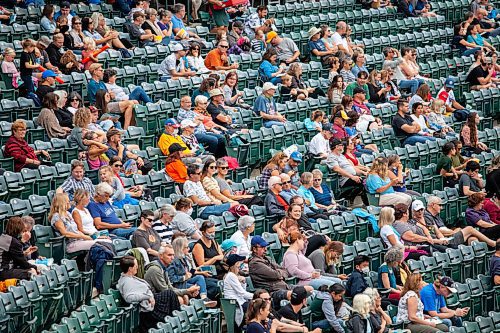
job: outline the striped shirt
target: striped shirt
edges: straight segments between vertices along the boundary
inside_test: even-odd
[[[165,224],[160,220],[158,220],[154,222],[152,226],[154,230],[158,233],[162,241],[168,243],[170,245],[173,234],[173,230],[170,224]]]
[[[77,189],[84,189],[88,191],[90,195],[90,197],[93,197],[95,193],[95,189],[94,186],[89,178],[85,177],[81,180],[76,180],[73,176],[69,176],[64,182],[61,186],[62,190],[66,193],[68,194],[70,200],[72,200],[74,194]]]

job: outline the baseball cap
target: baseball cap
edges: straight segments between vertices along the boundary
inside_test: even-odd
[[[449,291],[453,293],[457,293],[457,289],[453,287],[453,286],[455,282],[449,277],[443,276],[445,277],[441,277],[439,281],[441,285],[442,285],[448,288]]]
[[[184,50],[184,48],[182,44],[178,43],[175,44],[171,46],[170,45],[170,49],[172,52],[176,52]]]
[[[334,139],[330,141],[330,145],[332,148],[337,146],[338,145],[343,144],[343,142],[339,139]]]
[[[164,126],[173,126],[175,128],[179,128],[180,126],[178,122],[173,118],[170,118],[166,120],[165,119]]]
[[[353,94],[354,95],[360,93],[366,94],[365,90],[361,88],[357,87],[355,89],[354,87]]]
[[[38,43],[45,47],[46,48],[50,45],[51,41],[49,37],[47,36],[42,36],[38,39]]]
[[[236,263],[244,261],[246,258],[246,257],[236,254],[231,254],[227,257],[226,262],[226,264],[230,267],[236,264]]]
[[[350,118],[345,111],[341,110],[340,112],[336,112],[334,116],[334,118],[342,118],[344,120],[349,120]]]
[[[274,85],[274,84],[270,82],[266,82],[266,84],[265,82],[262,89],[263,91],[267,91],[271,89],[272,89],[276,90],[278,87]]]
[[[449,77],[445,80],[444,86],[450,88],[454,88],[455,84],[455,80],[453,78]]]
[[[221,246],[222,251],[227,251],[232,248],[240,246],[241,245],[237,242],[231,239],[227,239],[223,241],[220,246]]]
[[[322,128],[324,131],[328,131],[333,132],[333,127],[331,123],[325,123],[327,124],[323,124]]]
[[[187,149],[187,147],[183,147],[178,143],[172,143],[169,147],[168,152],[169,150],[169,154],[172,154],[179,151],[183,151]]]
[[[290,300],[290,303],[293,305],[297,305],[302,303],[307,297],[307,293],[306,289],[302,286],[295,286],[297,287],[293,288]]]
[[[180,127],[184,129],[184,128],[189,127],[197,127],[196,123],[195,123],[190,119],[186,119],[182,120],[182,121],[180,125]]]
[[[57,76],[54,71],[50,70],[45,70],[42,74],[42,79],[45,79],[49,77],[57,77]]]
[[[425,207],[422,201],[420,200],[415,200],[414,202],[413,200],[412,206],[412,210],[414,211],[418,211],[422,209],[425,209]]]
[[[242,21],[234,21],[232,26],[235,27],[239,28],[243,28],[243,26],[244,26]]]
[[[67,1],[63,1],[61,4],[60,8],[70,8],[70,3]]]
[[[252,248],[254,246],[266,247],[270,244],[268,242],[264,240],[261,236],[257,235],[252,237],[251,244]]]
[[[300,152],[296,151],[294,151],[290,156],[291,159],[297,162],[301,162],[303,161],[302,154]]]
[[[267,34],[266,43],[270,43],[273,38],[277,37],[278,34],[274,31],[272,31]]]

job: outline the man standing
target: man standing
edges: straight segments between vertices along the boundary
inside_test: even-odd
[[[283,126],[287,119],[276,110],[276,104],[273,97],[278,87],[270,82],[265,82],[262,89],[262,94],[257,97],[254,103],[253,111],[255,115],[262,117],[265,128],[270,128],[274,125],[279,126]]]
[[[227,52],[229,48],[229,44],[226,39],[222,39],[217,43],[217,48],[210,51],[207,55],[204,62],[206,68],[210,70],[222,71],[234,69],[238,69],[239,66],[238,63],[229,64],[229,57]]]
[[[409,112],[408,102],[405,100],[398,100],[397,106],[398,110],[397,114],[393,117],[392,126],[396,136],[400,138],[402,145],[415,145],[417,142],[424,143],[427,141],[433,141],[437,140],[432,136],[428,136],[418,135],[421,130],[421,128],[417,122],[408,114]]]
[[[266,42],[271,44],[272,47],[276,50],[279,62],[285,62],[287,65],[297,61],[300,55],[300,52],[295,42],[291,39],[287,37],[280,37],[276,32],[272,31],[267,34],[267,38]]]
[[[184,61],[188,48],[179,43],[170,46],[171,51],[173,52],[162,61],[158,69],[158,72],[161,76],[161,81],[166,81],[172,78],[186,77],[190,77],[196,75],[196,72],[186,69],[186,65]]]

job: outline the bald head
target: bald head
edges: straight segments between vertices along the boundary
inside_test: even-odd
[[[347,26],[346,22],[342,21],[338,21],[340,22],[337,22],[336,27],[336,31],[340,33],[344,33],[346,31],[347,27]]]

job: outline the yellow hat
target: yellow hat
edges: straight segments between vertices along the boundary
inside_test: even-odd
[[[272,39],[278,36],[278,34],[274,31],[272,31],[268,33],[267,36],[266,42],[268,43],[271,42]]]

